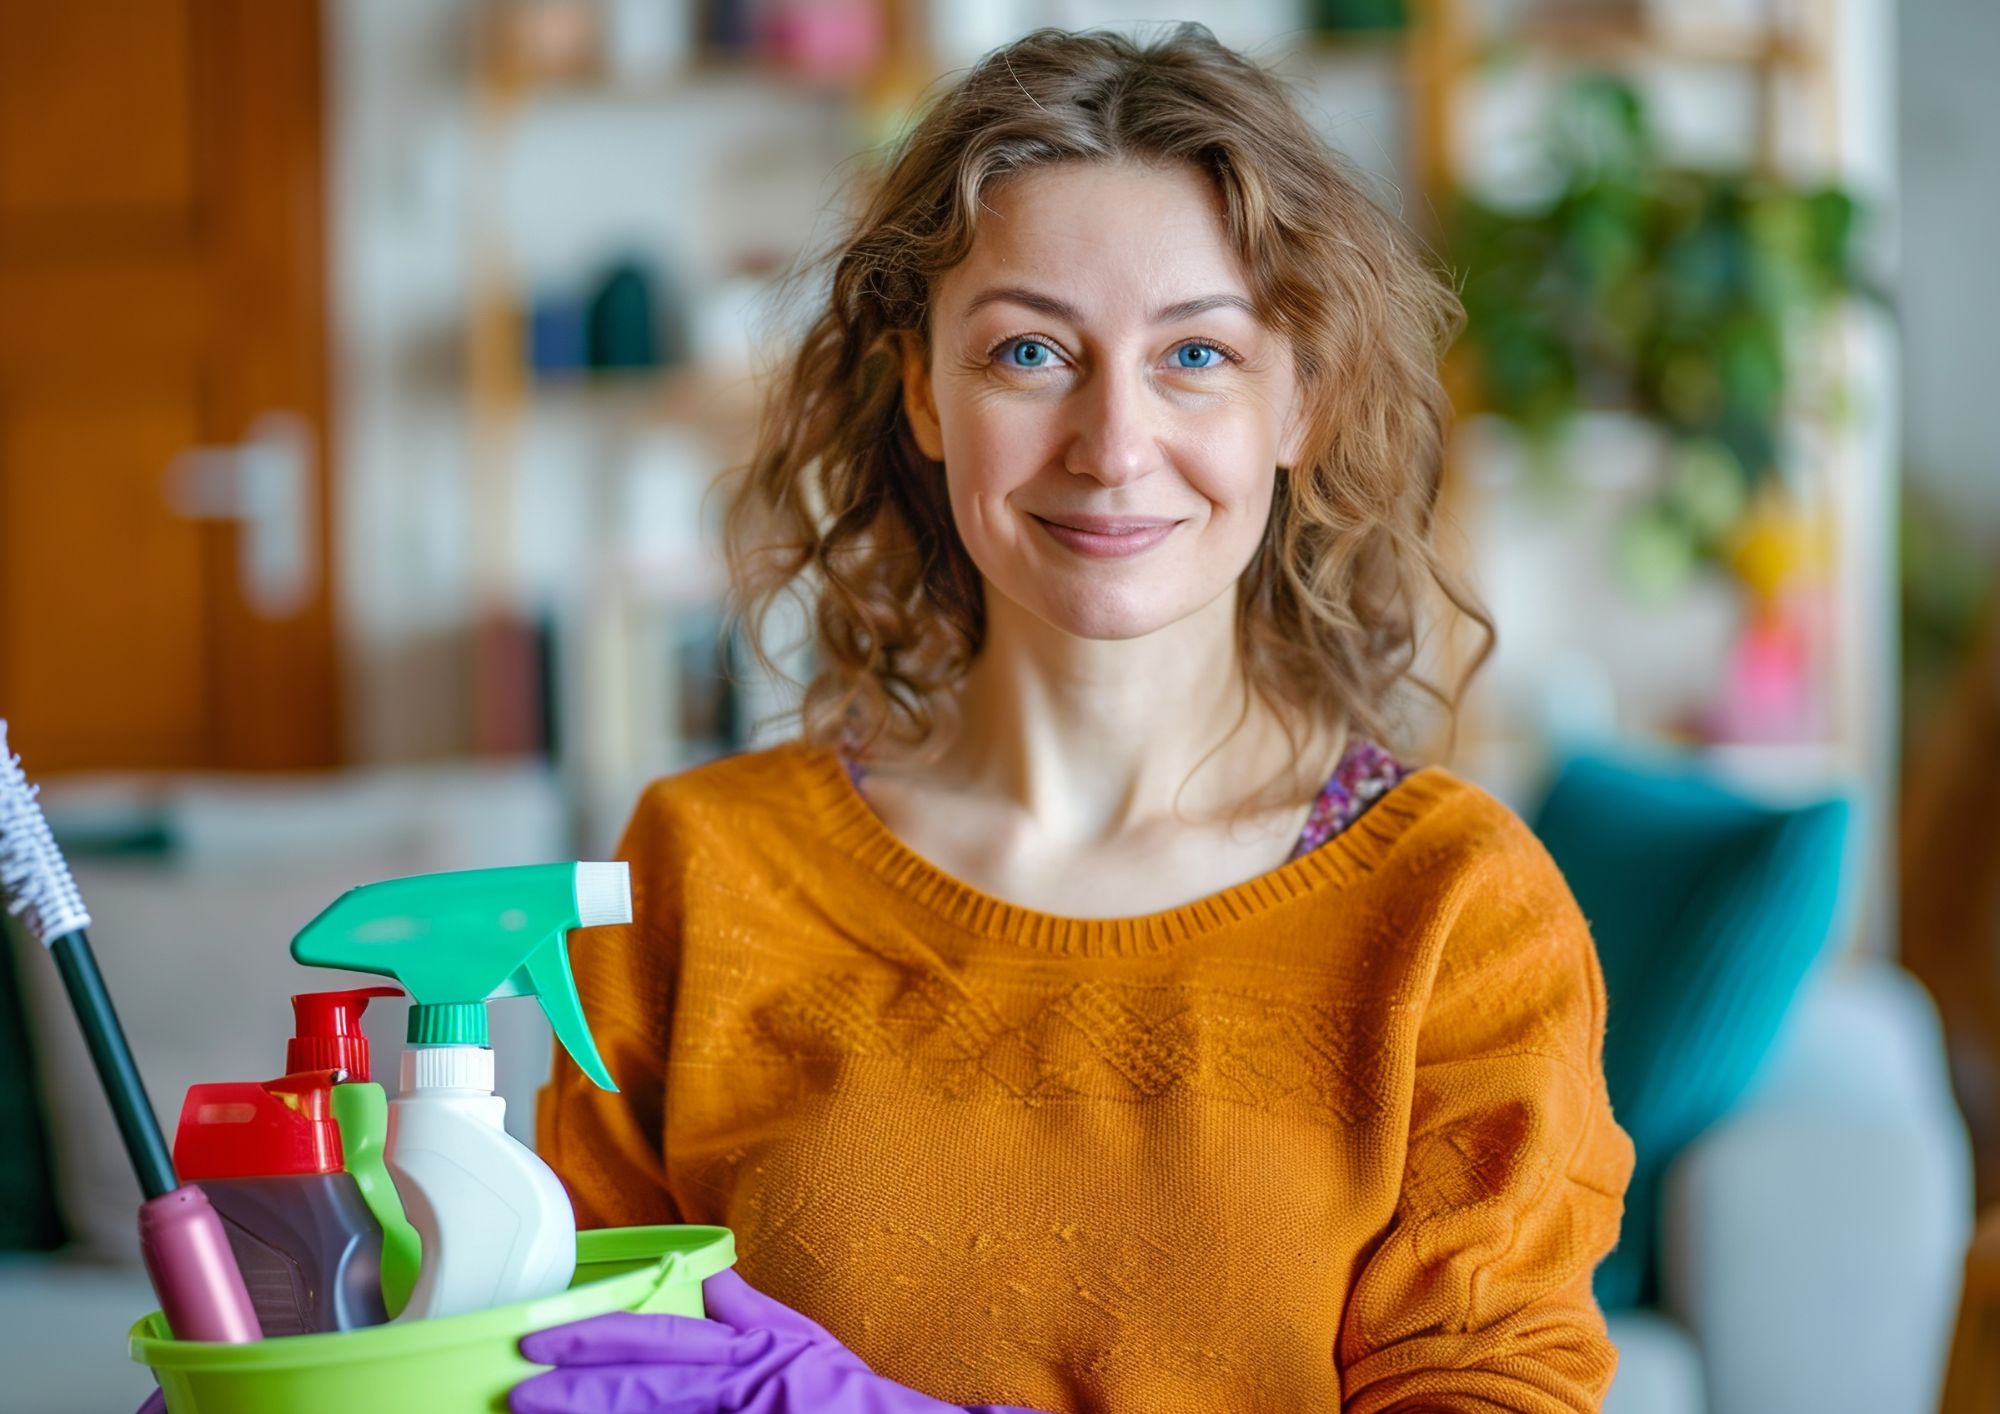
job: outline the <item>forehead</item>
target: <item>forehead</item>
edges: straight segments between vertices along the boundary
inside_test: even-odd
[[[1210,179],[1191,165],[1146,166],[1130,163],[1067,163],[1027,169],[987,188],[969,255],[938,282],[941,306],[961,305],[987,283],[999,278],[1086,300],[1093,292],[1109,300],[1144,299],[1148,308],[1180,298],[1226,292],[1249,296],[1240,261],[1227,238],[1221,201]]]

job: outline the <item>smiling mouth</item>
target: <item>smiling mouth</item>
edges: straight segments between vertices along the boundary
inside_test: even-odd
[[[1088,558],[1105,559],[1139,554],[1164,541],[1181,522],[1155,518],[1073,517],[1063,522],[1040,516],[1031,516],[1050,538],[1069,551]]]
[[[1125,518],[1076,515],[1063,518],[1034,516],[1039,520],[1048,525],[1100,536],[1119,536],[1172,527],[1179,522],[1168,518],[1152,517]]]

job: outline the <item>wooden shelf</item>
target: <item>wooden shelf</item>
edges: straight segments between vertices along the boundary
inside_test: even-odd
[[[625,372],[582,372],[573,377],[526,381],[522,406],[562,413],[588,414],[627,430],[664,426],[686,427],[707,437],[725,462],[747,456],[763,400],[754,374],[725,372],[692,364],[662,369]]]
[[[717,54],[651,77],[625,76],[609,71],[561,75],[492,74],[487,77],[488,95],[513,108],[556,103],[600,103],[635,106],[670,105],[708,96],[721,87],[768,88],[844,102],[859,101],[862,79],[817,78],[749,57]]]
[[[809,73],[768,54],[709,49],[644,70],[603,60],[606,36],[577,5],[573,22],[532,34],[506,28],[515,7],[473,5],[465,17],[472,74],[466,258],[468,294],[462,334],[469,429],[474,598],[503,626],[521,617],[524,595],[549,595],[548,573],[523,556],[521,522],[557,475],[574,503],[573,523],[552,528],[575,561],[553,605],[561,641],[555,656],[559,773],[596,835],[612,839],[639,785],[654,775],[714,752],[717,743],[684,740],[679,692],[688,633],[701,633],[725,587],[709,538],[706,477],[750,458],[762,409],[757,375],[735,364],[542,375],[529,366],[525,344],[531,298],[508,202],[509,164],[541,128],[689,127],[729,122],[717,113],[779,108],[802,143],[841,125],[871,129],[879,111],[900,111],[936,72],[920,54],[922,28],[912,0],[885,0],[885,45],[869,73]],[[501,675],[491,697],[520,698],[539,686],[518,671]]]
[[[1347,31],[1313,31],[1304,37],[1297,52],[1310,57],[1324,59],[1401,60],[1408,46],[1410,32],[1406,29],[1382,29]]]
[[[1703,92],[1721,82],[1750,85],[1750,165],[1764,172],[1807,173],[1814,181],[1839,170],[1852,142],[1841,100],[1845,77],[1835,63],[1839,41],[1837,0],[1801,0],[1773,23],[1742,29],[1677,25],[1670,20],[1529,22],[1502,35],[1481,25],[1474,0],[1410,0],[1419,23],[1410,36],[1410,99],[1415,122],[1414,176],[1428,203],[1442,209],[1468,180],[1460,164],[1477,103],[1501,88],[1504,101],[1524,103],[1524,90],[1550,87],[1587,65]],[[1812,691],[1826,712],[1821,741],[1693,744],[1695,756],[1722,775],[1776,794],[1817,793],[1837,779],[1868,796],[1868,856],[1861,864],[1860,935],[1867,950],[1895,952],[1893,814],[1896,764],[1877,731],[1887,712],[1878,686],[1895,674],[1893,646],[1880,626],[1893,618],[1893,545],[1872,488],[1894,472],[1850,432],[1823,431],[1800,468],[1812,477],[1811,506],[1837,528],[1824,591],[1836,620],[1814,650]],[[1470,547],[1520,507],[1507,504],[1515,485],[1503,476],[1470,474],[1481,451],[1462,426],[1452,442],[1444,498],[1457,543]],[[1474,693],[1458,741],[1468,759],[1488,761],[1496,776],[1527,769],[1538,743],[1522,741],[1522,702]],[[1846,327],[1829,336],[1827,377],[1863,377],[1861,333]],[[1475,411],[1463,397],[1469,369],[1461,358],[1448,361],[1446,370],[1461,417]]]
[[[1722,32],[1707,35],[1663,33],[1620,26],[1556,25],[1533,25],[1504,40],[1482,42],[1467,52],[1474,61],[1486,63],[1542,55],[1578,62],[1620,65],[1648,61],[1711,67],[1793,68],[1817,67],[1817,53],[1788,32],[1777,30]]]

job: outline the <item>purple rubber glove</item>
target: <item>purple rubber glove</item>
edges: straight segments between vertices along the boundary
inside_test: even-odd
[[[148,1397],[144,1404],[137,1410],[135,1414],[166,1414],[166,1407],[163,1390],[156,1388]]]
[[[954,1414],[961,1410],[877,1375],[818,1324],[750,1287],[733,1269],[705,1280],[702,1293],[710,1319],[616,1312],[533,1333],[520,1341],[521,1352],[532,1361],[557,1367],[517,1384],[508,1401],[513,1414],[800,1414]],[[980,1405],[965,1414],[1034,1414],[1010,1406]]]

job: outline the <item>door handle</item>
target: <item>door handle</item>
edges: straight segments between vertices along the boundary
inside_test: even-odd
[[[188,519],[238,521],[238,576],[244,602],[257,616],[278,621],[294,616],[312,600],[319,580],[315,445],[310,424],[296,413],[279,410],[262,414],[250,425],[242,442],[233,446],[191,448],[177,455],[166,468],[164,494],[170,509]]]

